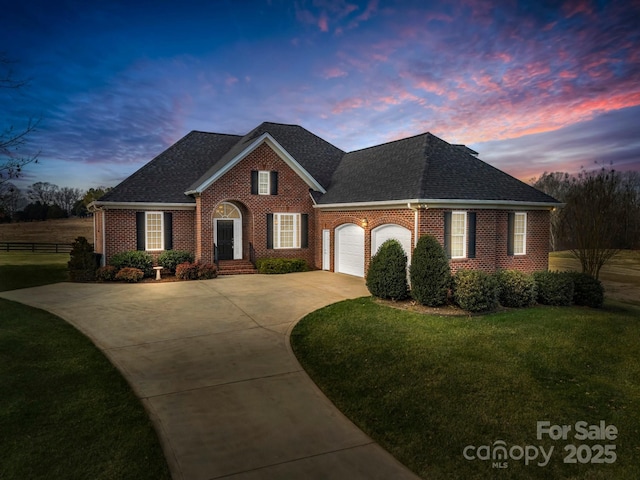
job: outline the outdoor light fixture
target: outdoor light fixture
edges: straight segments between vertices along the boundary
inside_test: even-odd
[[[363,228],[366,228],[368,226],[368,222],[367,218],[363,218],[361,223]]]

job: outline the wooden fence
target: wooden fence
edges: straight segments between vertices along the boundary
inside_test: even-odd
[[[4,252],[17,251],[37,253],[70,253],[72,248],[71,244],[45,243],[23,242],[0,242],[0,251]]]

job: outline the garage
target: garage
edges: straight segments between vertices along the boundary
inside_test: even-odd
[[[346,224],[337,228],[335,232],[335,271],[355,276],[364,277],[365,256],[365,234],[364,229],[357,225],[353,224]]]
[[[411,231],[408,229],[396,224],[384,224],[372,230],[372,255],[374,255],[385,241],[392,239],[398,240],[407,255],[408,263],[410,263],[412,251]]]

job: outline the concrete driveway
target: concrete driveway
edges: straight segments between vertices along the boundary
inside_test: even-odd
[[[204,281],[128,285],[118,284],[58,284],[0,293],[2,297],[44,309],[62,317],[87,335],[121,371],[146,407],[157,429],[174,479],[296,479],[388,479],[417,478],[341,414],[308,377],[295,358],[289,345],[289,332],[302,316],[323,306],[345,299],[368,295],[362,278],[317,271],[277,276],[233,276]]]

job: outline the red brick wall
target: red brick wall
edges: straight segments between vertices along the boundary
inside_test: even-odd
[[[199,199],[200,205],[199,219],[202,227],[202,234],[200,258],[204,261],[213,261],[214,225],[213,215],[216,207],[222,202],[234,203],[242,212],[243,236],[243,259],[249,259],[249,241],[253,244],[257,258],[273,257],[284,258],[303,258],[313,267],[316,244],[315,213],[307,184],[266,144],[262,144],[204,191]],[[308,248],[286,249],[267,249],[267,213],[297,213],[309,215]],[[278,195],[251,195],[251,170],[278,171]]]
[[[518,256],[507,256],[507,211],[491,210],[455,209],[457,211],[476,212],[476,259],[451,259],[450,264],[453,273],[460,269],[477,269],[491,273],[498,269],[517,269],[527,272],[548,269],[549,222],[549,211],[527,211],[527,242],[526,255]],[[331,270],[334,271],[335,256],[335,228],[346,223],[351,223],[362,226],[362,222],[366,217],[368,225],[365,229],[365,272],[368,268],[371,254],[371,231],[382,224],[395,223],[412,231],[412,244],[415,244],[414,211],[408,209],[394,210],[324,211],[318,213],[317,221],[318,237],[315,259],[316,267],[322,268],[322,248],[321,233],[323,229],[331,229]],[[422,209],[418,215],[418,226],[419,236],[429,234],[435,236],[444,245],[444,212],[454,209]]]
[[[114,209],[104,211],[105,215],[106,246],[105,259],[107,264],[110,257],[116,253],[137,249],[136,212],[142,210],[122,210]],[[194,221],[196,213],[192,210],[163,210],[172,213],[173,249],[195,252]],[[149,252],[156,259],[162,252]],[[94,216],[101,216],[101,212],[97,212]]]
[[[322,230],[326,229],[330,229],[330,240],[331,250],[330,259],[331,271],[334,271],[335,265],[335,229],[343,224],[352,223],[362,227],[364,218],[368,224],[364,226],[365,234],[365,271],[367,271],[371,256],[371,231],[380,226],[386,224],[397,224],[406,228],[412,232],[412,245],[415,244],[414,231],[415,220],[414,211],[408,209],[398,210],[390,210],[369,210],[347,211],[321,211],[317,212],[317,229],[318,233],[317,244],[315,254],[315,262],[316,268],[322,268]]]

